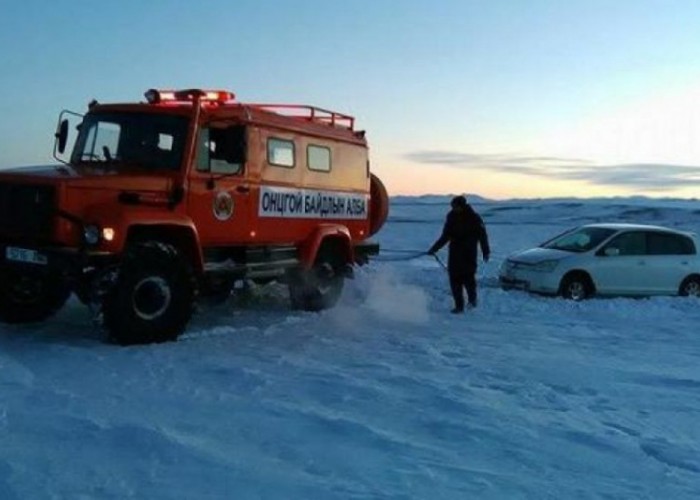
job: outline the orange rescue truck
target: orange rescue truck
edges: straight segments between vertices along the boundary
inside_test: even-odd
[[[167,91],[151,89],[145,94],[146,102],[118,104],[90,103],[86,115],[65,111],[60,115],[53,155],[61,164],[44,167],[26,167],[0,171],[0,322],[21,323],[45,320],[63,306],[71,292],[92,309],[95,318],[103,323],[113,341],[122,344],[158,342],[176,339],[186,327],[198,296],[227,298],[236,283],[278,281],[288,286],[292,308],[316,311],[333,306],[340,295],[345,278],[352,277],[353,266],[366,263],[380,248],[368,239],[381,228],[388,214],[388,195],[380,180],[370,172],[366,137],[351,116],[306,105],[245,104],[236,101],[231,92],[198,90]],[[74,130],[78,131],[70,157],[65,149]]]

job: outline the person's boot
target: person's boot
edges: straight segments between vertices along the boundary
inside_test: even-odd
[[[465,312],[463,308],[456,307],[449,311],[453,314],[457,314]]]

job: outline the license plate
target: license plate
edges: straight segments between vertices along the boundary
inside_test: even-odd
[[[5,256],[7,260],[42,265],[46,265],[48,261],[46,256],[34,250],[15,247],[7,247],[6,249]]]

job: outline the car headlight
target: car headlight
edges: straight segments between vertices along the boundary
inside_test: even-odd
[[[559,263],[559,260],[551,259],[553,260],[546,260],[539,262],[531,267],[531,270],[535,272],[552,272],[556,268]]]
[[[100,232],[101,234],[100,228],[96,225],[89,224],[84,226],[83,231],[83,235],[85,243],[89,245],[96,245],[100,240]]]

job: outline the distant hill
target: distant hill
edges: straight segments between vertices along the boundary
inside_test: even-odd
[[[517,204],[521,205],[540,204],[556,204],[569,203],[599,205],[638,205],[664,207],[700,208],[700,199],[696,198],[685,199],[681,198],[656,198],[638,195],[630,196],[598,197],[589,198],[575,197],[529,198],[516,198],[501,200],[496,200],[473,194],[465,194],[470,204],[500,204],[504,205]],[[441,195],[431,194],[412,196],[400,195],[390,197],[392,204],[419,204],[423,205],[448,204],[454,194]]]
[[[426,205],[441,204],[447,204],[457,194],[441,195],[426,194],[428,195],[412,196],[401,195],[390,197],[392,204],[422,204]],[[465,194],[469,203],[477,204],[497,202],[496,201],[473,194]]]

